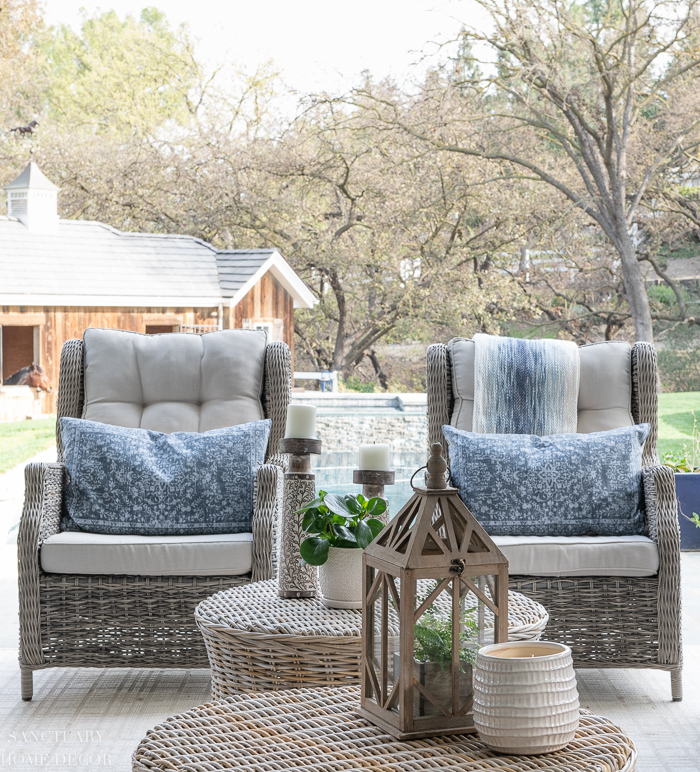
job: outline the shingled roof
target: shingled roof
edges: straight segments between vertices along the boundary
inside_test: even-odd
[[[204,241],[188,236],[148,234],[123,232],[101,223],[75,220],[59,220],[57,234],[33,233],[15,218],[0,217],[0,305],[129,306],[212,306],[221,303],[236,305],[265,272],[271,271],[293,297],[295,307],[309,308],[316,302],[313,295],[277,250],[219,250]]]
[[[277,250],[269,249],[250,250],[243,249],[239,250],[223,250],[217,252],[217,264],[222,294],[235,305],[266,272],[271,272],[293,298],[295,308],[311,308],[317,301],[309,289]]]

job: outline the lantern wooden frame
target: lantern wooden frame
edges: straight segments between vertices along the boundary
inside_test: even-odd
[[[444,475],[445,463],[441,456],[442,447],[436,442],[428,465],[427,487],[414,488],[415,494],[365,551],[363,557],[363,634],[360,714],[398,739],[406,739],[474,731],[470,698],[461,704],[460,689],[462,663],[460,657],[460,602],[466,587],[494,615],[494,642],[507,641],[508,561],[458,496],[457,489],[447,486]],[[415,679],[414,648],[415,624],[445,590],[451,596],[452,638],[451,674],[451,706],[439,701]],[[394,610],[391,619],[398,622],[398,650],[399,676],[390,683],[389,643],[390,603]],[[415,688],[438,709],[439,715],[414,715]],[[419,607],[415,609],[417,582],[424,579],[437,580],[438,585]],[[373,665],[376,608],[379,595],[381,599],[379,614],[379,671]],[[469,578],[494,576],[491,597]],[[398,592],[395,582],[400,581]]]

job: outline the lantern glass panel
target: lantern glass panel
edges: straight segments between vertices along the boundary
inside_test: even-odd
[[[400,674],[399,639],[399,621],[398,608],[400,607],[401,585],[399,578],[378,570],[373,572],[368,601],[368,626],[369,678],[367,696],[386,709],[398,713],[399,707],[399,689],[393,689]]]
[[[446,578],[417,581],[414,608],[415,613],[413,663],[414,676],[413,697],[414,717],[452,715],[464,715],[472,706],[473,669],[480,636],[479,624],[484,615],[480,617],[478,600],[458,575],[452,574]]]

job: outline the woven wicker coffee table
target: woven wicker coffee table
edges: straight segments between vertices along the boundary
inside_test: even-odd
[[[534,757],[497,755],[480,743],[478,734],[466,734],[402,742],[394,739],[358,715],[360,687],[327,687],[319,689],[299,689],[255,695],[239,695],[221,702],[205,704],[168,719],[148,733],[133,755],[133,772],[171,772],[184,769],[191,772],[299,770],[333,772],[352,770],[375,770],[381,772],[479,771],[504,772],[634,772],[637,754],[632,741],[607,719],[582,711],[580,725],[573,742],[561,751]]]
[[[218,593],[201,602],[195,610],[195,618],[204,638],[212,671],[212,697],[216,700],[242,692],[259,692],[293,688],[355,684],[360,680],[362,611],[328,609],[317,599],[282,599],[278,597],[276,580],[270,580],[236,587]],[[538,640],[546,627],[548,615],[543,606],[519,593],[510,591],[508,597],[509,640]],[[486,624],[493,623],[493,617],[487,611]]]

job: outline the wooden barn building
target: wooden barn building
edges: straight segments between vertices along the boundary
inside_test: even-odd
[[[61,347],[66,340],[80,336],[89,327],[117,328],[151,334],[167,332],[201,332],[231,328],[267,329],[270,340],[283,340],[294,350],[294,308],[311,308],[316,298],[278,251],[270,249],[218,250],[200,239],[178,235],[160,235],[122,232],[99,222],[59,219],[57,212],[58,189],[33,162],[6,187],[8,215],[0,218],[0,382],[33,362],[41,366],[52,383],[57,386]],[[42,397],[41,413],[55,412],[56,390]]]

